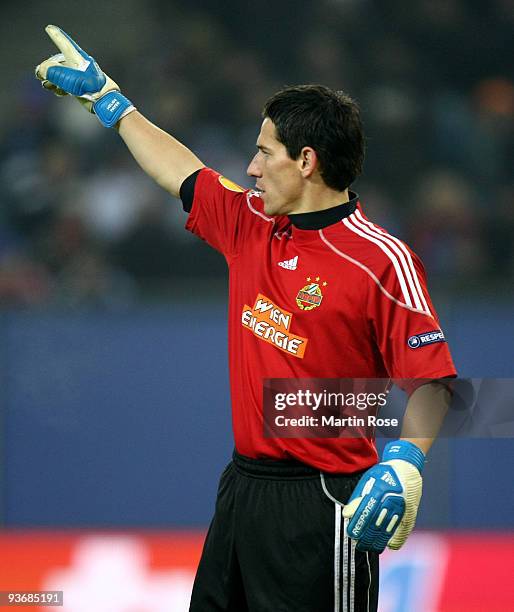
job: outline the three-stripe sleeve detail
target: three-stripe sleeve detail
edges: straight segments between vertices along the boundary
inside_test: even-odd
[[[389,292],[370,268],[341,250],[329,241],[324,234],[323,230],[319,230],[319,234],[322,241],[334,252],[339,256],[360,268],[375,282],[382,293],[389,299],[401,307],[416,313],[432,316],[430,311],[412,306],[412,301],[409,296],[408,302],[398,299]],[[366,234],[355,228],[355,233],[366,237]],[[347,221],[347,219],[343,219],[343,223]],[[402,294],[405,298],[405,293]],[[350,229],[353,230],[351,225]],[[406,286],[404,280],[404,286]]]
[[[394,248],[395,252],[400,256],[403,266],[406,272],[409,285],[417,307],[426,311],[430,315],[430,310],[426,299],[417,273],[414,264],[411,253],[403,242],[394,236],[389,234],[382,229],[372,223],[363,216],[358,208],[355,212],[356,218],[367,227],[369,231],[373,232],[384,240],[391,244]]]
[[[405,304],[413,309],[424,312],[429,315],[431,314],[420,284],[418,276],[413,264],[411,255],[401,241],[382,231],[379,232],[377,228],[363,217],[359,210],[343,220],[344,225],[350,230],[361,237],[377,245],[387,256],[393,265],[402,293]]]
[[[351,216],[342,220],[346,227],[358,235],[376,244],[390,259],[394,267],[402,292],[405,303],[410,307],[414,307],[406,284],[406,280],[397,258],[391,251],[387,245],[376,237],[366,234],[364,229],[359,227],[358,225],[351,222]]]

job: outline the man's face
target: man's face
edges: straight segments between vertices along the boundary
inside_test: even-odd
[[[261,191],[261,196],[263,200],[265,213],[271,216],[280,215],[286,215],[293,212],[301,196],[303,184],[299,161],[290,158],[284,145],[277,140],[275,127],[270,118],[265,118],[256,143],[258,150],[248,167],[247,174],[256,178],[256,188]]]

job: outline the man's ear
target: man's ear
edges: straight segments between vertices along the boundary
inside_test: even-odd
[[[316,152],[313,148],[307,146],[302,148],[300,155],[298,159],[300,171],[305,179],[311,176],[318,166],[318,158]]]

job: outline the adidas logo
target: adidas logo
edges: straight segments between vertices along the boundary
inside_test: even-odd
[[[287,260],[279,262],[278,263],[279,266],[285,269],[292,270],[297,270],[298,256],[295,256],[294,258]]]

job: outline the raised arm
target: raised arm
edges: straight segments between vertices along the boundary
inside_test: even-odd
[[[144,171],[160,185],[174,196],[178,197],[181,184],[189,176],[204,165],[193,152],[169,134],[156,126],[136,111],[127,115],[119,121],[118,128],[119,133],[135,159]]]
[[[90,112],[96,114],[101,123],[106,127],[115,127],[142,169],[161,186],[173,195],[177,197],[183,180],[205,165],[190,150],[174,138],[150,122],[138,112],[132,102],[122,95],[116,82],[103,73],[94,58],[80,48],[75,41],[57,26],[49,25],[45,30],[60,51],[37,66],[36,77],[42,81],[42,85],[59,96],[72,95]]]

